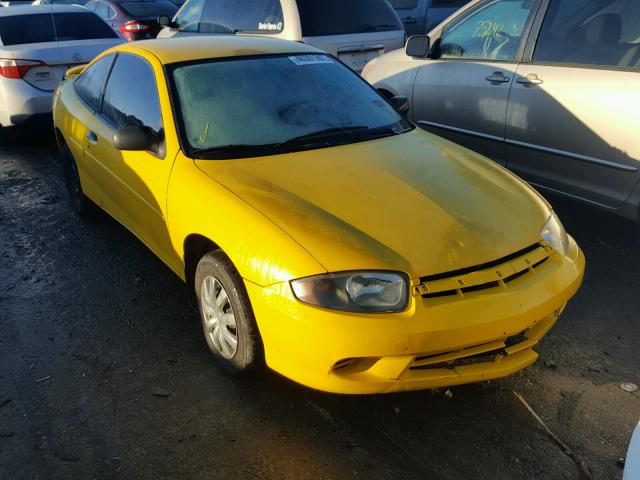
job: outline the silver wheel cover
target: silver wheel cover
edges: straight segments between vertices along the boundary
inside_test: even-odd
[[[231,359],[236,355],[238,346],[238,339],[235,315],[227,293],[220,281],[209,274],[201,284],[200,300],[205,333],[209,344],[225,359]]]

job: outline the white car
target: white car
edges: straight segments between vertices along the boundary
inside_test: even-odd
[[[633,434],[627,455],[625,468],[623,476],[623,480],[640,480],[640,422],[639,422]]]
[[[309,44],[336,56],[355,71],[360,72],[368,61],[380,55],[403,47],[405,39],[404,28],[395,11],[386,0],[254,0],[188,0],[178,12],[172,21],[165,17],[161,22],[165,27],[158,38],[180,35],[237,33],[263,35]]]
[[[37,114],[50,114],[53,93],[69,67],[87,63],[103,51],[123,41],[112,29],[93,13],[80,6],[29,5],[0,9],[0,127],[12,126],[26,121]]]

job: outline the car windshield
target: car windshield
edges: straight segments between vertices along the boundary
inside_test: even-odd
[[[176,108],[179,113],[182,142],[189,155],[195,158],[219,159],[257,156],[318,148],[350,143],[402,133],[413,128],[390,104],[356,74],[328,54],[302,54],[208,60],[170,66]]]

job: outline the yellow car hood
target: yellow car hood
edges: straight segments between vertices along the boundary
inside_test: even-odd
[[[387,269],[404,271],[412,277],[440,273],[493,261],[540,241],[540,231],[549,215],[549,208],[541,198],[520,180],[497,165],[470,151],[422,131],[414,131],[401,135],[350,145],[265,157],[230,160],[197,160],[196,165],[209,176],[256,208],[303,246],[328,271],[363,269]]]

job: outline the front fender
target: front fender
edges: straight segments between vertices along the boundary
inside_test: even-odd
[[[168,186],[167,217],[172,244],[184,264],[185,257],[184,246],[185,239],[192,234],[198,234],[207,238],[216,244],[228,255],[243,278],[258,285],[265,286],[293,279],[325,272],[325,268],[308,253],[302,246],[256,209],[198,169],[192,160],[178,153]]]

